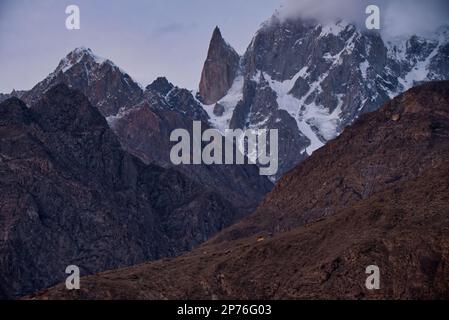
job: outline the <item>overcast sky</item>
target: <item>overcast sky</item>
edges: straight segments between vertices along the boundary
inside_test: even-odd
[[[125,70],[135,79],[145,86],[158,76],[165,76],[176,85],[194,90],[197,86],[213,28],[218,25],[227,41],[240,53],[244,52],[252,37],[261,24],[283,5],[282,13],[290,15],[311,15],[326,19],[338,15],[361,22],[365,17],[362,4],[364,0],[179,0],[20,0],[0,0],[0,92],[9,92],[13,89],[29,89],[55,69],[60,59],[75,47],[86,46],[99,55],[110,59]],[[448,19],[448,0],[374,0],[369,2],[374,4],[379,3],[388,10],[383,17],[390,30],[398,34],[423,30]],[[65,7],[71,4],[79,5],[81,12],[81,30],[70,31],[65,28]]]

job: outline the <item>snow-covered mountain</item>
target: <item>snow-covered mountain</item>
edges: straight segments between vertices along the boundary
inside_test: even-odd
[[[211,96],[202,97],[204,90],[199,90],[200,99],[209,103],[204,106],[213,125],[221,130],[228,128],[256,128],[279,129],[279,144],[280,176],[326,143],[340,134],[345,127],[366,112],[374,111],[389,99],[424,81],[449,79],[449,26],[439,28],[431,38],[415,36],[405,39],[384,40],[379,33],[361,30],[354,25],[341,21],[325,25],[312,21],[305,21],[300,19],[283,21],[275,15],[263,24],[252,40],[247,50],[240,60],[239,68],[225,95],[211,101]],[[216,51],[210,51],[204,67],[202,82],[212,83],[214,79],[203,79],[209,73],[207,69],[217,68],[211,61],[223,65],[228,59],[229,54],[222,54],[222,62]],[[211,47],[217,47],[217,37],[212,37]],[[218,83],[226,83],[218,79],[214,80]],[[224,79],[229,74],[221,74]]]

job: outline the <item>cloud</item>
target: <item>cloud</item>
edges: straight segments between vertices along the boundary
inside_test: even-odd
[[[167,34],[180,33],[193,29],[197,27],[197,24],[193,22],[192,23],[172,22],[173,23],[166,24],[156,28],[153,32],[153,34]]]
[[[421,34],[434,31],[440,26],[449,21],[449,1],[444,0],[343,0],[281,0],[282,4],[278,14],[281,19],[298,18],[312,18],[324,23],[332,22],[338,19],[340,19],[363,26],[367,17],[365,10],[368,5],[378,5],[381,11],[381,32],[387,36],[397,36],[413,34]]]
[[[425,1],[403,0],[397,0],[395,1],[390,1],[386,9],[384,21],[386,34],[392,36],[399,36],[405,34],[419,34],[432,33],[441,25],[449,23],[449,1],[445,0],[429,0]]]

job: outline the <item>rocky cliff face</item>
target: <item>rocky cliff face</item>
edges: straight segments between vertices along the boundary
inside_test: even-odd
[[[104,299],[325,299],[448,299],[449,201],[449,82],[435,82],[413,89],[389,102],[378,111],[364,115],[348,128],[335,140],[316,152],[295,169],[282,178],[257,211],[250,217],[223,232],[194,251],[174,260],[149,263],[129,269],[112,271],[84,278],[81,290],[69,292],[60,286],[41,292],[33,298]],[[365,289],[366,267],[374,264],[380,268],[381,289],[372,291]]]
[[[225,95],[231,87],[235,78],[239,71],[239,67],[240,57],[234,49],[224,40],[218,27],[216,27],[213,33],[207,56],[202,73],[199,88],[199,95],[202,102],[208,105],[213,104],[225,96]]]
[[[217,128],[245,128],[280,129],[280,148],[284,154],[281,158],[280,173],[277,178],[342,132],[343,128],[350,124],[362,114],[375,110],[387,101],[417,84],[427,81],[449,79],[447,67],[449,63],[449,28],[443,27],[436,31],[434,37],[428,38],[414,36],[409,39],[403,39],[386,41],[379,34],[358,29],[353,25],[341,21],[333,24],[323,25],[313,21],[293,20],[282,21],[275,15],[261,27],[254,37],[241,61],[243,75],[237,75],[231,88],[225,96],[217,102],[226,108],[220,117],[213,113],[213,107],[204,106],[211,117],[211,121]]]
[[[20,100],[11,97],[0,105],[0,298],[12,298],[33,292],[61,281],[66,277],[65,268],[73,264],[79,266],[83,275],[115,268],[133,265],[141,262],[179,254],[194,247],[235,220],[236,211],[231,204],[209,189],[196,183],[174,169],[164,169],[156,165],[145,165],[138,159],[123,151],[118,140],[103,117],[82,94],[62,84],[48,90],[36,104],[29,108]]]

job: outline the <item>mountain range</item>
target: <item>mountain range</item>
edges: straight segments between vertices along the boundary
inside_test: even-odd
[[[219,298],[447,298],[447,251],[449,87],[449,75],[449,27],[440,27],[432,37],[413,36],[407,39],[384,39],[379,33],[364,31],[344,21],[324,25],[312,20],[294,19],[284,20],[275,15],[261,26],[242,57],[225,41],[218,27],[214,29],[197,92],[177,87],[162,76],[144,88],[132,79],[124,70],[85,47],[75,49],[59,62],[55,70],[30,90],[0,95],[0,298],[17,298],[54,285],[66,278],[65,267],[74,263],[82,268],[82,290],[68,293],[60,286],[39,293],[36,298],[214,299]],[[192,122],[200,121],[203,129],[279,129],[279,173],[269,178],[261,176],[256,165],[173,165],[170,160],[170,133],[177,128],[192,132]],[[364,289],[365,266],[379,264],[386,282],[381,291],[370,293]]]

